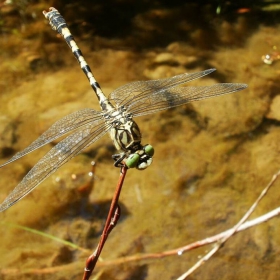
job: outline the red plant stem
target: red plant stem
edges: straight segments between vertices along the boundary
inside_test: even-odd
[[[104,245],[109,235],[112,230],[116,225],[120,217],[121,211],[119,206],[118,203],[119,198],[122,187],[126,174],[128,168],[124,165],[121,169],[119,180],[117,185],[115,191],[111,204],[109,212],[106,221],[100,240],[98,245],[96,249],[93,254],[89,256],[86,262],[86,266],[84,270],[83,280],[88,280],[91,275],[94,268],[100,255]]]

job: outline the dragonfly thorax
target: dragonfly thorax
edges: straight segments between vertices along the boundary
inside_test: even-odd
[[[131,151],[133,152],[137,150],[139,145],[141,141],[141,133],[139,128],[135,121],[132,119],[131,115],[123,111],[113,110],[115,111],[110,112],[110,122],[112,126],[110,130],[110,135],[113,142],[117,150],[125,152]]]
[[[132,118],[131,114],[127,113],[124,107],[119,110],[114,110],[107,112],[105,118],[107,122],[110,122],[111,126],[110,132],[110,136],[117,150],[123,152],[113,158],[117,159],[117,165],[122,159],[129,168],[146,169],[152,162],[152,158],[154,151],[151,145],[141,146],[141,133],[139,128],[135,121]]]

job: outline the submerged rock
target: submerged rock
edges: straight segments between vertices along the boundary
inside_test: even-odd
[[[6,116],[0,116],[0,157],[5,157],[11,154],[13,150],[13,146],[15,141],[15,133],[16,127],[15,123]]]

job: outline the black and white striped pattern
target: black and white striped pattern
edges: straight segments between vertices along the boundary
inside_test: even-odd
[[[82,52],[77,45],[72,34],[71,33],[64,18],[61,15],[55,8],[50,8],[48,12],[44,11],[43,14],[49,21],[52,28],[62,35],[69,47],[71,48],[72,52],[78,61],[81,68],[87,77],[89,81],[91,86],[95,92],[99,101],[102,110],[111,110],[113,107],[105,96],[100,86],[94,77],[90,68],[83,56]]]

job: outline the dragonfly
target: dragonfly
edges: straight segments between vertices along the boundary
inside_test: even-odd
[[[151,165],[155,149],[150,144],[142,145],[140,129],[133,118],[154,113],[191,102],[238,91],[246,88],[247,84],[237,83],[221,83],[208,86],[176,87],[212,73],[216,69],[210,69],[193,73],[186,73],[163,79],[131,82],[114,90],[107,98],[102,91],[101,87],[95,79],[89,66],[69,29],[65,20],[56,8],[51,7],[48,12],[43,10],[44,17],[49,21],[52,28],[62,36],[74,54],[97,97],[102,111],[97,111],[90,108],[83,109],[70,114],[60,119],[25,149],[17,153],[10,159],[0,166],[2,167],[63,136],[69,134],[55,146],[43,157],[36,164],[0,205],[0,212],[6,210],[24,197],[60,167],[106,134],[109,133],[118,153],[112,156],[115,161],[115,166],[119,167],[125,165],[129,168],[144,169]]]

